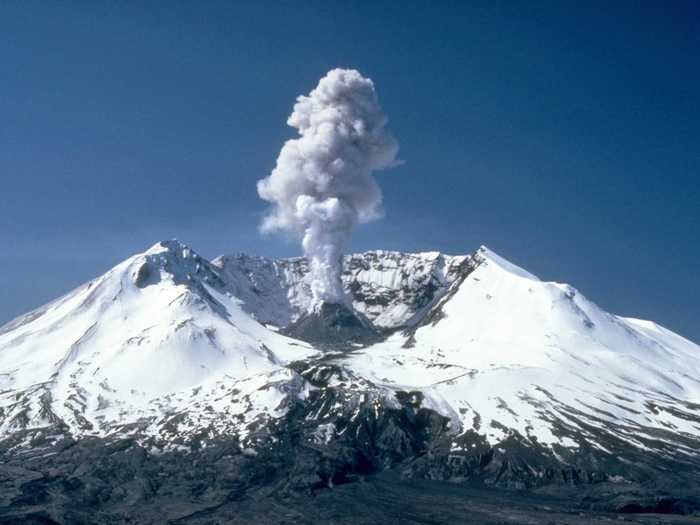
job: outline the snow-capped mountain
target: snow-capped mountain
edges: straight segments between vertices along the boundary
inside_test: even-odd
[[[107,435],[140,421],[148,423],[148,432],[171,428],[170,415],[177,415],[176,433],[181,436],[191,425],[199,428],[212,422],[206,407],[217,407],[224,392],[239,391],[237,404],[228,399],[220,411],[227,416],[215,422],[218,427],[229,429],[247,414],[272,414],[286,392],[292,390],[303,396],[304,386],[295,373],[283,366],[291,360],[308,357],[315,352],[308,345],[267,330],[245,313],[216,268],[179,242],[161,242],[145,252],[130,258],[100,277],[61,298],[2,327],[0,339],[0,434],[23,428],[39,428],[60,422],[77,435]],[[273,385],[266,391],[258,390],[261,385]]]
[[[339,482],[354,474],[400,465],[406,475],[454,480],[481,474],[493,482],[540,483],[567,476],[642,478],[664,469],[675,474],[697,470],[700,461],[700,347],[653,323],[608,314],[569,285],[544,282],[483,247],[469,256],[375,251],[345,257],[343,281],[351,306],[381,340],[364,345],[314,345],[282,335],[307,312],[311,297],[304,258],[273,260],[243,255],[221,257],[210,263],[177,241],[166,241],[128,259],[99,278],[0,328],[0,436],[16,450],[66,438],[132,439],[160,451],[187,450],[228,438],[253,455],[298,454],[301,443],[315,452],[311,477],[322,483]]]
[[[516,434],[533,443],[562,446],[566,448],[591,447],[612,454],[605,443],[631,445],[652,454],[656,453],[696,459],[700,434],[700,347],[652,322],[620,317],[605,312],[569,285],[542,281],[508,262],[484,247],[474,255],[472,269],[450,287],[445,296],[417,326],[393,335],[385,341],[343,359],[347,367],[376,384],[407,390],[421,390],[437,411],[452,418],[456,429],[480,431],[493,446]],[[459,449],[458,439],[452,449]]]
[[[461,437],[478,433],[493,447],[516,436],[525,443],[545,446],[561,459],[591,448],[611,457],[633,448],[664,459],[695,462],[700,445],[700,347],[651,322],[608,314],[569,285],[542,281],[483,247],[471,256],[448,257],[437,253],[413,254],[371,252],[349,256],[345,261],[344,283],[354,308],[387,332],[386,340],[335,359],[336,364],[370,381],[374,386],[396,391],[421,391],[424,406],[450,418],[454,435],[451,452],[467,451],[473,444]],[[281,327],[293,322],[310,302],[304,259],[275,261],[239,256],[218,258],[215,262],[231,280],[251,315]]]

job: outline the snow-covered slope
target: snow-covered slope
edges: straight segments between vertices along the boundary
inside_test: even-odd
[[[453,285],[441,303],[413,330],[392,335],[388,340],[345,359],[346,366],[376,383],[399,389],[423,391],[435,409],[450,416],[463,433],[471,428],[484,435],[494,445],[517,433],[532,443],[605,448],[600,437],[618,438],[640,448],[667,449],[669,453],[694,456],[698,452],[683,437],[690,437],[696,446],[700,435],[700,347],[650,322],[627,319],[606,313],[569,285],[543,282],[483,247],[475,254],[473,270]],[[671,431],[661,437],[658,430]]]
[[[291,340],[266,329],[244,312],[217,270],[187,247],[174,240],[157,244],[144,253],[130,258],[107,273],[48,305],[6,325],[0,333],[0,433],[61,422],[78,434],[105,434],[140,420],[162,427],[170,415],[181,414],[183,429],[190,418],[203,419],[207,413],[201,409],[235,388],[241,392],[239,404],[229,402],[226,411],[231,417],[240,413],[251,417],[274,410],[286,394],[273,388],[263,393],[257,391],[261,384],[284,382],[295,385],[302,396],[303,386],[293,372],[283,366],[286,362],[307,357],[313,352],[308,345]],[[251,408],[258,400],[261,405],[260,412]],[[220,421],[218,426],[227,427],[227,421]]]

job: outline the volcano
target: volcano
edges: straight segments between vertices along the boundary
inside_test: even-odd
[[[375,251],[345,256],[341,281],[348,302],[315,305],[306,258],[275,259],[233,254],[208,261],[179,241],[163,241],[60,298],[0,327],[0,522],[96,523],[120,523],[125,508],[136,523],[180,522],[182,515],[203,516],[206,522],[228,522],[240,509],[239,502],[276,494],[302,494],[384,474],[418,482],[476,483],[493,488],[535,488],[561,494],[577,508],[700,511],[700,346],[654,323],[608,313],[570,285],[542,280],[483,246],[469,255]]]

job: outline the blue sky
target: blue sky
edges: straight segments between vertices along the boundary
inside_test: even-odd
[[[162,238],[179,238],[207,257],[237,251],[278,256],[299,254],[299,246],[280,237],[262,238],[255,230],[266,207],[255,193],[255,182],[269,173],[284,140],[294,135],[285,123],[296,96],[307,92],[332,67],[354,67],[374,80],[405,163],[378,176],[385,198],[386,218],[359,228],[352,249],[438,250],[464,254],[483,244],[545,279],[569,282],[606,309],[620,314],[653,319],[698,342],[700,337],[700,7],[697,2],[417,2],[84,2],[60,3],[8,1],[0,9],[0,323],[65,292]]]

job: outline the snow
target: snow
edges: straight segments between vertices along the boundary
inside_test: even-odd
[[[225,377],[235,380],[276,373],[292,360],[306,358],[316,352],[306,343],[291,340],[263,327],[242,310],[238,300],[210,283],[199,259],[186,247],[177,243],[158,243],[143,254],[130,258],[106,274],[51,305],[44,314],[0,335],[0,388],[4,391],[25,391],[40,385],[52,395],[52,409],[56,415],[78,427],[82,417],[95,429],[131,422],[135,417],[151,413],[151,407],[165,396],[210,384]],[[140,288],[134,281],[144,263],[156,269],[153,283]],[[1,395],[0,405],[12,406],[12,395]],[[33,423],[40,426],[46,421],[37,419]],[[163,403],[163,411],[172,408]]]
[[[503,258],[485,246],[482,245],[477,252],[479,256],[486,260],[490,264],[513,276],[517,276],[527,280],[540,281],[537,277]]]
[[[472,256],[449,256],[434,252],[411,254],[378,250],[345,257],[343,281],[354,307],[380,328],[395,329],[385,340],[369,347],[325,354],[325,359],[343,366],[355,389],[378,388],[389,397],[398,390],[423,392],[425,405],[450,418],[454,434],[474,429],[494,445],[513,432],[536,442],[573,448],[594,435],[578,423],[622,438],[640,449],[655,430],[672,428],[678,433],[699,436],[697,405],[700,401],[700,346],[652,322],[616,316],[602,310],[570,285],[541,280],[483,246]],[[0,434],[49,425],[55,416],[66,422],[75,435],[104,435],[134,431],[127,425],[143,421],[146,434],[167,441],[173,436],[195,435],[199,430],[248,438],[247,426],[259,419],[283,416],[288,398],[305,399],[312,387],[286,364],[299,360],[312,361],[321,354],[308,344],[281,335],[279,331],[307,310],[311,299],[305,258],[274,260],[243,255],[222,257],[210,263],[177,241],[165,241],[121,263],[107,273],[51,303],[0,328]],[[333,438],[333,428],[319,427],[319,443]],[[667,444],[683,453],[691,453],[672,440]],[[570,436],[555,430],[555,426],[572,430]]]
[[[641,426],[652,424],[656,428],[671,424],[683,432],[697,433],[698,429],[680,415],[668,411],[654,414],[645,403],[650,400],[666,405],[682,400],[689,403],[700,402],[700,350],[698,346],[652,323],[626,319],[607,314],[569,285],[542,281],[483,247],[477,253],[481,264],[458,285],[457,290],[442,307],[442,314],[437,321],[417,328],[410,343],[408,335],[399,333],[344,360],[346,366],[372,381],[404,390],[421,389],[441,413],[448,415],[460,414],[462,428],[472,428],[474,415],[479,414],[484,429],[493,421],[545,443],[571,444],[552,434],[550,416],[561,418],[572,408],[587,414],[595,426],[600,418],[611,423],[624,421]],[[499,431],[492,429],[486,434],[493,444],[504,437]]]

